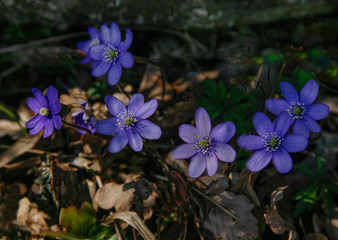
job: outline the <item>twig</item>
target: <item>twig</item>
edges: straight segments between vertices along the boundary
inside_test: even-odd
[[[9,52],[13,52],[29,48],[32,48],[43,44],[55,42],[64,40],[78,37],[88,35],[88,32],[77,32],[79,33],[74,33],[57,36],[33,41],[26,43],[14,45],[0,49],[0,54],[9,53]]]
[[[107,139],[109,138],[110,140],[110,137],[102,134],[96,133],[97,132],[92,133],[90,130],[76,125],[68,122],[64,120],[62,120],[63,123],[73,128],[82,130],[94,135]]]
[[[43,150],[33,149],[31,149],[26,152],[31,153],[42,155],[47,154],[47,153],[53,156],[54,157],[58,157],[59,155],[59,154],[52,152],[47,152]],[[0,144],[0,148],[7,149],[11,146],[8,145]]]
[[[117,235],[119,240],[123,240],[122,236],[121,235],[120,231],[116,222],[114,222],[115,232],[116,230]]]
[[[123,89],[125,88],[122,88],[122,87],[118,81],[117,86],[120,92],[124,93],[128,98],[129,100],[130,98],[130,97],[128,93]]]

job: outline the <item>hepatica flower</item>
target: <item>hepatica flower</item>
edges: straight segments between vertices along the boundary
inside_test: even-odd
[[[131,44],[133,39],[133,35],[130,29],[126,28],[126,33],[125,40],[121,42],[121,33],[118,25],[114,22],[112,22],[109,29],[105,23],[101,27],[100,38],[102,41],[102,43],[91,47],[89,51],[89,56],[93,59],[100,62],[93,69],[91,73],[93,77],[98,77],[103,75],[108,72],[108,82],[110,85],[114,85],[120,80],[122,72],[122,66],[125,68],[129,68],[133,66],[134,60],[133,56],[128,50]]]
[[[253,125],[259,136],[255,135],[246,135],[238,137],[238,145],[248,150],[256,150],[248,161],[247,166],[250,171],[256,172],[261,170],[267,166],[272,159],[275,168],[281,173],[286,173],[290,171],[293,165],[291,156],[290,156],[289,152],[294,153],[304,150],[308,144],[307,138],[301,135],[295,134],[286,134],[290,126],[290,119],[287,113],[283,112],[272,122],[263,112],[257,112],[253,118]]]
[[[80,61],[81,64],[86,64],[92,61],[93,61],[93,68],[96,67],[99,62],[99,61],[92,59],[89,54],[89,51],[91,47],[98,45],[102,43],[100,36],[100,35],[96,29],[92,27],[88,27],[88,31],[91,37],[91,40],[83,41],[82,41],[77,44],[78,49],[79,49],[84,52],[87,53],[87,56]]]
[[[49,137],[53,133],[54,127],[59,130],[61,127],[61,118],[59,114],[61,108],[61,104],[58,98],[58,93],[57,89],[52,86],[49,86],[46,93],[46,96],[39,90],[35,88],[32,89],[32,94],[33,92],[34,97],[29,97],[26,102],[29,108],[37,114],[30,120],[26,123],[26,127],[31,130],[28,132],[32,135],[36,134],[44,128],[43,138]]]
[[[293,125],[293,133],[300,134],[308,138],[310,134],[310,131],[317,133],[321,131],[321,126],[315,121],[326,118],[329,113],[329,108],[326,104],[318,103],[313,104],[318,95],[319,87],[315,80],[310,80],[304,85],[299,94],[295,88],[291,84],[287,82],[282,82],[280,86],[283,95],[285,99],[266,99],[265,105],[268,110],[276,115],[286,112],[290,120]]]
[[[91,131],[91,133],[94,133],[95,132],[95,128],[96,120],[95,118],[90,111],[89,105],[87,101],[83,101],[85,102],[80,103],[82,110],[72,113],[72,117],[74,117],[73,122],[75,124],[79,126],[87,129]],[[78,128],[77,131],[80,134],[84,134],[87,132]]]
[[[98,133],[109,135],[115,134],[108,147],[108,150],[112,153],[120,152],[128,142],[130,146],[135,152],[141,151],[143,144],[142,137],[146,139],[159,139],[162,133],[160,127],[145,119],[152,115],[156,111],[158,103],[157,104],[157,99],[153,99],[145,103],[144,102],[144,98],[142,94],[137,93],[132,96],[127,106],[125,106],[121,100],[109,95],[104,98],[109,112],[113,115],[113,117],[102,120],[96,123],[95,127]]]
[[[235,160],[236,154],[235,150],[230,145],[226,144],[234,135],[236,130],[234,123],[229,121],[219,124],[212,129],[210,117],[204,108],[201,107],[196,110],[195,117],[195,121],[196,127],[186,124],[181,125],[179,129],[179,135],[182,140],[186,142],[186,143],[179,146],[173,151],[172,156],[175,158],[182,159],[191,158],[188,170],[190,176],[194,178],[200,177],[206,168],[209,176],[213,176],[216,172],[218,167],[218,159],[225,162],[231,162]]]

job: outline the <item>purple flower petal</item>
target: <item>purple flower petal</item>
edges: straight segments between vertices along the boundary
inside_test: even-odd
[[[218,160],[216,155],[212,152],[211,152],[209,153],[205,156],[205,158],[207,171],[209,176],[213,176],[217,171],[218,165]]]
[[[45,95],[39,90],[35,88],[33,88],[32,91],[33,94],[36,99],[40,105],[42,107],[46,107],[47,109],[48,105]]]
[[[36,126],[35,124],[34,128],[30,129],[29,134],[34,135],[38,133],[42,130],[45,125],[46,119],[48,118],[44,117],[43,117],[39,120],[41,121],[36,122]]]
[[[95,28],[91,27],[89,27],[87,28],[90,35],[92,39],[98,39],[100,36],[98,32]]]
[[[281,145],[281,147],[287,151],[288,152],[295,153],[303,150],[307,147],[308,143],[308,139],[304,136],[296,134],[289,134],[287,135],[286,135]]]
[[[111,63],[102,61],[100,61],[100,62],[93,70],[92,68],[91,75],[94,77],[98,77],[103,75],[106,74],[109,69],[111,65]]]
[[[263,141],[262,137],[255,135],[243,135],[245,136],[240,136],[237,141],[237,142],[239,146],[248,150],[255,150],[264,148],[264,145],[262,141]]]
[[[93,59],[92,68],[96,68],[101,61],[99,60],[94,60]]]
[[[133,35],[130,29],[126,28],[125,33],[125,39],[124,41],[120,43],[119,50],[122,51],[127,51],[130,47],[132,43],[133,39]]]
[[[308,115],[315,120],[320,120],[326,118],[329,113],[330,109],[329,108],[326,104],[318,103],[311,105],[308,110]]]
[[[44,129],[43,138],[46,138],[52,135],[54,128],[53,124],[53,120],[51,119],[46,118]]]
[[[220,160],[226,162],[232,162],[235,160],[236,156],[236,152],[230,145],[218,142],[214,142],[216,143],[213,143],[213,150],[218,158]]]
[[[268,152],[264,149],[262,149],[254,152],[251,157],[248,161],[247,163],[247,167],[250,171],[255,172],[257,172],[261,170],[266,167],[269,163],[271,159],[273,154],[269,152]]]
[[[105,44],[109,44],[111,39],[110,37],[110,33],[109,29],[106,24],[103,24],[102,26],[101,24],[100,37],[104,43]]]
[[[152,99],[142,105],[136,112],[134,112],[136,116],[142,119],[145,119],[153,115],[157,108],[158,104],[158,103],[157,99]]]
[[[136,124],[135,129],[140,135],[142,137],[146,139],[154,140],[155,139],[159,139],[162,133],[161,128],[155,124],[147,120],[142,120]]]
[[[273,125],[271,121],[265,114],[261,112],[257,112],[254,116],[252,121],[255,129],[259,135],[263,137],[267,132],[269,132],[267,133],[273,132]]]
[[[126,51],[124,52],[120,52],[117,59],[121,64],[124,68],[131,68],[133,66],[134,62],[134,58],[132,54],[130,52]]]
[[[198,132],[196,128],[194,126],[186,124],[182,124],[179,128],[179,135],[182,140],[188,143],[194,143],[196,139],[197,136],[198,138]]]
[[[287,112],[283,112],[276,118],[274,122],[275,127],[274,125],[275,132],[276,132],[278,136],[283,137],[287,132],[288,131],[291,124],[292,120]]]
[[[320,126],[315,120],[310,117],[306,117],[308,118],[303,118],[303,123],[308,127],[310,131],[318,133],[321,131],[321,127]]]
[[[306,105],[307,106],[313,103],[317,97],[319,89],[319,87],[318,83],[314,80],[310,80],[304,85],[300,92],[300,101]]]
[[[128,110],[132,110],[130,111],[135,112],[137,111],[139,107],[141,107],[144,102],[144,96],[142,94],[138,93],[137,93],[133,95],[129,101],[128,106]]]
[[[276,151],[273,156],[273,163],[278,172],[282,173],[286,173],[290,171],[292,169],[292,165],[293,165],[292,159],[288,152],[282,149]]]
[[[198,131],[201,137],[203,137],[209,135],[211,130],[211,121],[209,116],[207,112],[204,108],[200,107],[196,110],[195,115],[195,124]]]
[[[53,121],[54,127],[58,130],[60,130],[62,126],[62,121],[60,115],[53,115],[52,119]]]
[[[88,40],[86,41],[82,41],[77,43],[77,48],[80,49],[80,50],[85,52],[88,53],[90,47],[91,41],[92,40]]]
[[[97,60],[102,60],[104,58],[103,54],[105,51],[106,45],[102,44],[97,45],[93,46],[89,49],[89,55],[92,59]]]
[[[192,145],[194,144],[184,144],[180,145],[173,150],[172,155],[174,158],[181,159],[186,159],[191,157],[197,154],[197,149]]]
[[[265,102],[265,107],[272,113],[276,115],[278,115],[282,112],[287,110],[289,106],[289,104],[283,99],[267,99]]]
[[[188,168],[188,172],[191,178],[197,178],[202,175],[206,167],[205,156],[202,154],[198,154],[192,158]]]
[[[52,105],[50,105],[49,110],[50,110],[53,115],[54,113],[54,115],[59,113],[61,110],[61,103],[58,101]]]
[[[98,133],[106,135],[112,135],[121,131],[121,128],[117,126],[118,122],[116,117],[111,117],[113,118],[107,118],[100,121],[95,124],[95,128]]]
[[[119,26],[114,22],[112,22],[110,26],[110,41],[112,45],[116,48],[118,48],[120,44],[121,40],[121,34]]]
[[[128,142],[128,140],[127,135],[125,131],[120,131],[122,132],[117,133],[112,139],[108,147],[108,151],[112,153],[117,153],[121,151],[126,145]]]
[[[119,116],[117,115],[121,114],[126,111],[126,108],[123,102],[115,97],[110,95],[107,95],[105,98],[105,103],[107,107],[109,112],[114,116]]]
[[[137,152],[141,151],[143,146],[143,142],[141,137],[138,132],[132,129],[128,130],[127,131],[127,135],[129,144],[133,151]]]
[[[49,105],[52,105],[56,103],[56,102],[60,102],[58,100],[58,92],[56,88],[52,86],[49,86],[47,90],[47,97],[46,95]]]
[[[217,141],[218,142],[225,143],[229,141],[234,135],[236,131],[236,127],[234,123],[230,121],[222,123],[221,123],[215,126],[212,130],[210,136],[212,139]]]
[[[293,133],[296,134],[301,135],[307,138],[308,139],[310,135],[310,131],[306,125],[304,124],[302,119],[298,119],[300,120],[296,120],[293,126]]]
[[[288,103],[297,102],[299,102],[299,96],[297,91],[293,86],[293,85],[288,82],[285,81],[280,84],[281,90],[282,93],[284,97]]]
[[[26,102],[27,104],[30,109],[34,112],[39,114],[40,113],[40,109],[43,107],[41,105],[36,98],[30,97],[26,100]]]
[[[93,59],[88,55],[86,56],[78,63],[82,64],[86,64],[92,61]]]
[[[42,115],[38,114],[36,115],[26,123],[26,127],[29,128],[33,128],[43,117]]]
[[[108,73],[108,83],[111,85],[115,85],[120,80],[122,73],[122,68],[121,64],[117,61],[115,61],[115,62],[111,67]]]

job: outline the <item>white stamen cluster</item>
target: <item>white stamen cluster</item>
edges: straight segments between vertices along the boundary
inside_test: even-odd
[[[193,145],[197,150],[197,151],[202,153],[205,154],[211,149],[212,145],[212,139],[208,136],[200,137],[199,135],[196,139],[195,144]]]
[[[303,114],[305,113],[306,109],[304,105],[304,103],[296,102],[292,102],[287,110],[288,114],[294,119],[299,119],[303,118]]]
[[[96,38],[92,40],[90,44],[90,47],[95,46],[100,44],[100,40],[97,38]]]
[[[43,106],[40,110],[40,115],[44,116],[48,116],[50,113],[49,109],[44,107]]]
[[[117,116],[118,119],[117,120],[118,123],[116,124],[123,130],[128,130],[132,128],[138,120],[134,113],[132,111],[128,110],[127,110]]]
[[[104,50],[103,54],[102,54],[104,58],[103,59],[104,63],[105,62],[113,63],[114,64],[116,59],[117,59],[119,51],[110,44],[104,49]]]
[[[266,151],[273,152],[277,150],[280,146],[282,142],[285,139],[278,136],[276,132],[272,132],[270,133],[266,133],[263,137],[265,138],[262,138],[262,143],[264,146]]]

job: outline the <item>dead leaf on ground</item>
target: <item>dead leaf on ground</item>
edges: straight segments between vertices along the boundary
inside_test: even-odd
[[[152,234],[145,224],[141,219],[136,213],[137,212],[127,211],[123,211],[125,212],[120,212],[114,213],[109,216],[108,217],[110,221],[114,221],[116,219],[121,220],[132,226],[132,227],[136,229],[145,240],[156,240],[155,236]]]
[[[100,208],[107,210],[112,208],[114,207],[117,212],[126,211],[130,209],[132,204],[132,202],[135,196],[134,193],[134,189],[130,189],[125,191],[123,189],[123,184],[118,184],[114,182],[106,183],[103,187],[98,189],[95,196],[95,200],[98,204]]]
[[[242,195],[236,195],[232,192],[226,191],[223,187],[222,189],[223,181],[217,182],[210,183],[210,186],[206,190],[209,197],[222,206],[225,207],[235,214],[238,218],[238,220],[235,219],[227,213],[215,205],[209,204],[208,205],[206,216],[203,222],[204,226],[208,229],[213,233],[215,238],[222,238],[226,240],[238,239],[249,240],[257,239],[258,235],[257,220],[251,212],[254,206],[254,205],[246,196]]]
[[[20,227],[29,231],[33,234],[40,234],[41,232],[49,230],[49,227],[47,223],[46,224],[46,219],[50,218],[47,214],[43,212],[38,210],[38,205],[35,203],[30,202],[30,200],[26,197],[22,198],[19,202],[19,208],[17,212],[17,218],[15,222],[14,223]]]
[[[13,160],[17,157],[25,153],[34,147],[36,144],[40,139],[42,135],[43,131],[41,131],[41,132],[35,135],[28,135],[22,138],[21,138],[12,145],[4,152],[0,155],[0,167],[4,166]]]

